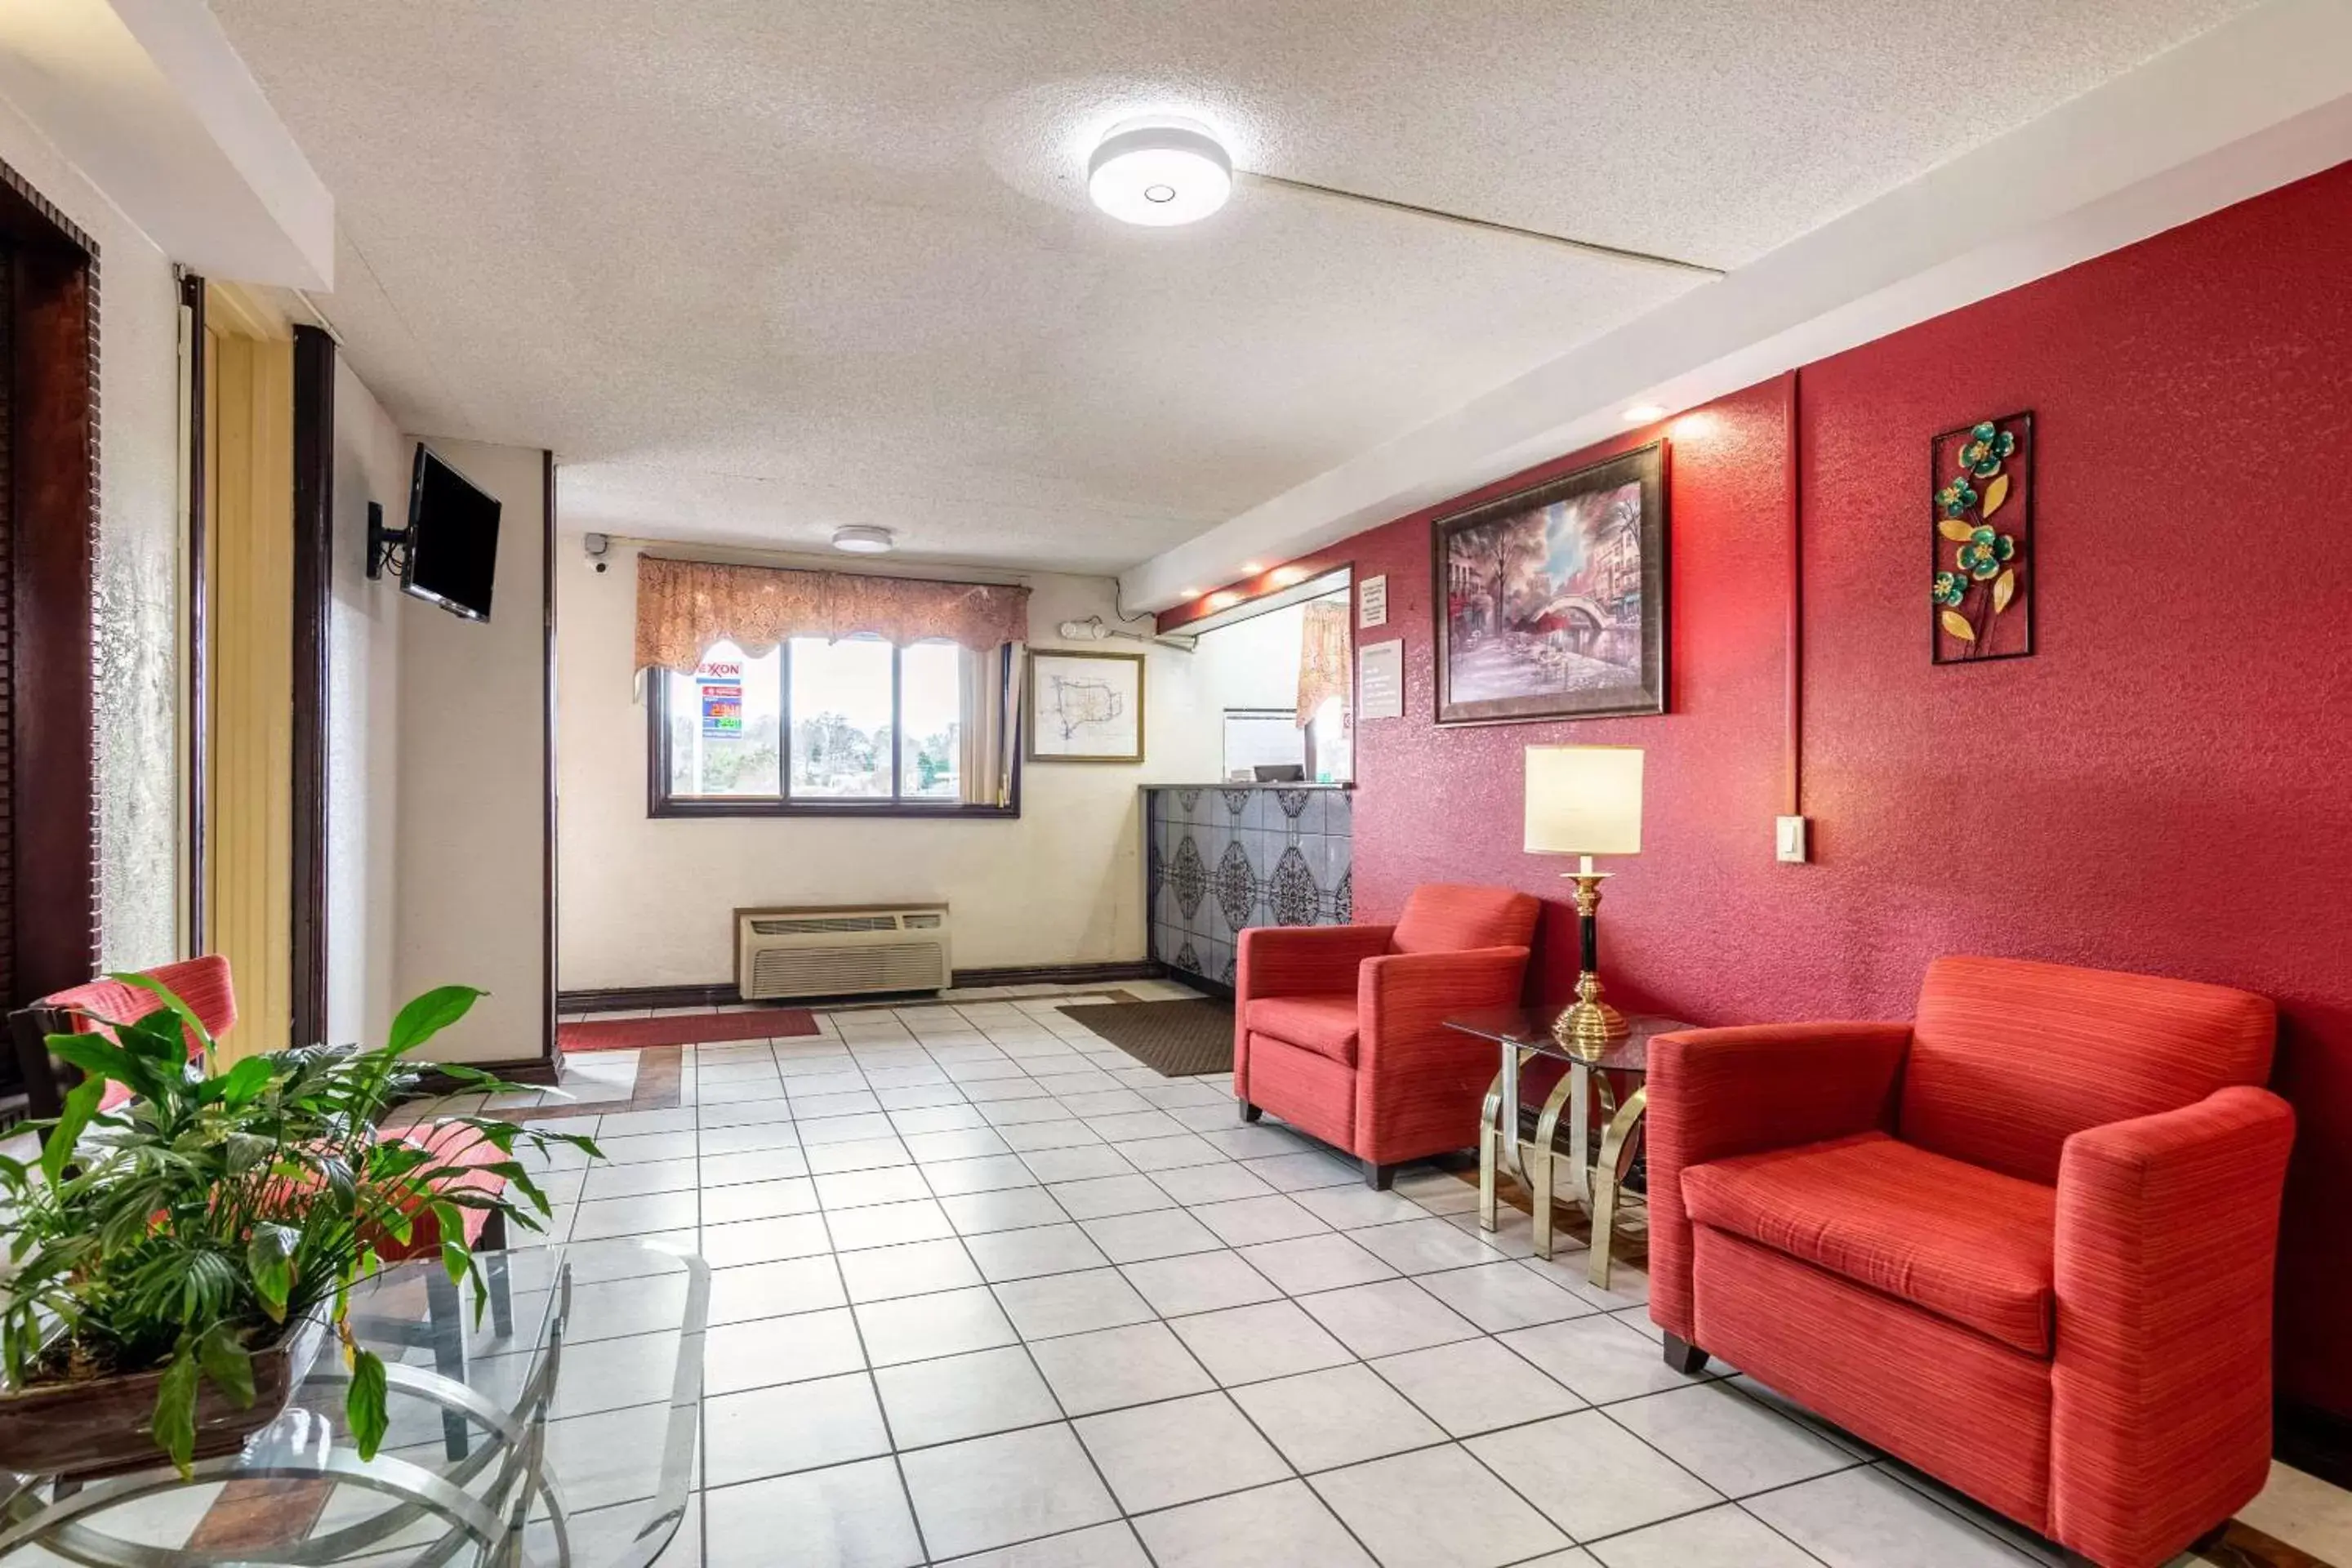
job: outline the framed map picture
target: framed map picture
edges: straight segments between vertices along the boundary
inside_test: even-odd
[[[1667,513],[1664,444],[1656,443],[1436,522],[1433,529],[1437,721],[1441,724],[1486,723],[1664,712],[1667,694]]]
[[[1140,763],[1144,759],[1145,656],[1139,654],[1031,649],[1027,660],[1028,760],[1032,762]]]

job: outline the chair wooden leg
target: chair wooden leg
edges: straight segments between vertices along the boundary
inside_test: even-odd
[[[1670,1332],[1664,1337],[1664,1359],[1667,1365],[1684,1375],[1696,1375],[1704,1370],[1708,1361],[1707,1352]]]
[[[1394,1163],[1384,1164],[1367,1159],[1360,1162],[1364,1182],[1371,1189],[1384,1191],[1391,1187],[1397,1167]]]
[[[1263,1113],[1262,1108],[1246,1102],[1242,1102],[1240,1108],[1241,1120],[1244,1122],[1254,1123],[1259,1121]]]

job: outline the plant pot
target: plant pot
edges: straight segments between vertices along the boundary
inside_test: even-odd
[[[163,1372],[159,1369],[87,1381],[47,1383],[0,1392],[0,1470],[62,1479],[144,1468],[170,1462],[151,1431]],[[327,1338],[325,1315],[316,1311],[288,1326],[274,1342],[251,1352],[256,1395],[251,1406],[240,1408],[209,1381],[200,1381],[196,1405],[194,1458],[201,1459],[236,1452],[252,1434],[276,1419],[309,1373]]]

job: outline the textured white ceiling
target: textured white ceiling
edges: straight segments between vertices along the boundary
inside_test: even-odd
[[[1696,279],[1244,182],[1224,214],[1187,230],[1132,230],[1095,215],[1083,199],[1083,156],[1103,126],[1140,110],[1183,110],[1221,128],[1243,166],[1733,268],[2251,5],[2251,0],[2150,0],[2054,5],[2004,0],[1738,0],[1735,3],[1166,0],[708,0],[653,6],[635,0],[212,0],[215,12],[336,196],[344,234],[331,313],[361,372],[409,428],[555,449],[567,525],[659,537],[808,546],[845,521],[892,526],[911,553],[1085,571],[1130,565],[1691,289]]]

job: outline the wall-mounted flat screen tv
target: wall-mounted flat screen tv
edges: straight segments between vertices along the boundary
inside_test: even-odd
[[[402,581],[404,591],[466,618],[486,622],[490,616],[501,504],[420,442],[416,449],[409,509],[405,562]]]

